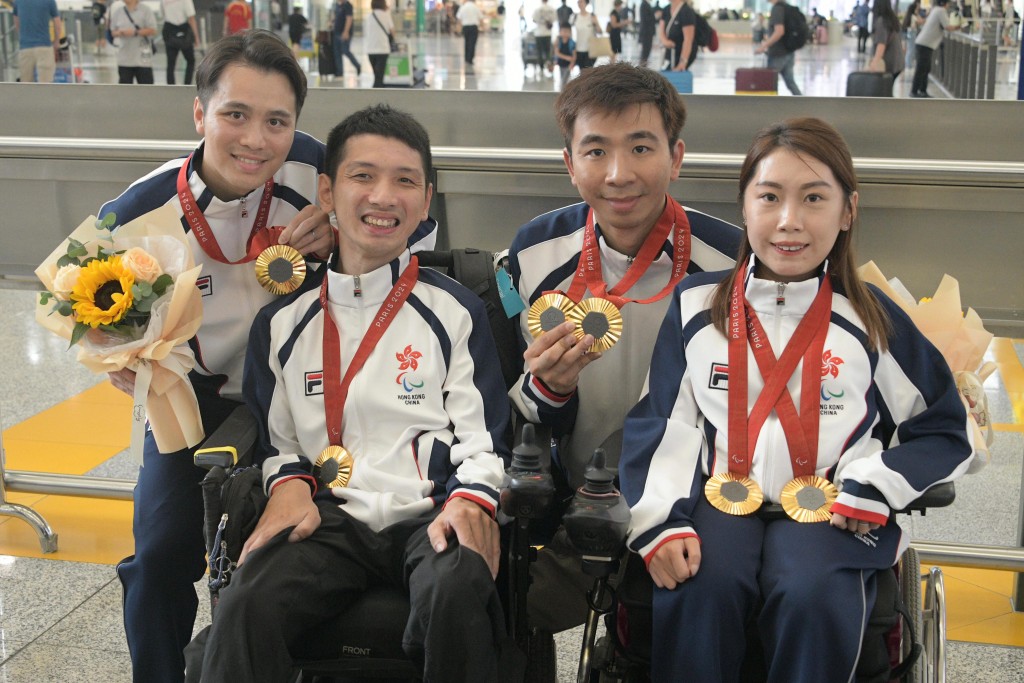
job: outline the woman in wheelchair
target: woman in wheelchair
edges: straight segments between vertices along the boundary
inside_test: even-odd
[[[270,501],[245,547],[230,585],[222,591],[203,659],[203,683],[235,681],[283,683],[292,671],[291,651],[309,630],[336,616],[369,586],[392,585],[408,590],[411,606],[401,647],[422,668],[425,682],[499,681],[514,668],[499,663],[499,651],[506,638],[503,613],[494,582],[498,561],[498,530],[494,517],[508,452],[502,440],[510,409],[483,301],[457,283],[418,264],[407,243],[427,213],[432,192],[430,146],[426,130],[409,115],[379,104],[351,115],[329,134],[326,173],[319,178],[319,205],[336,215],[340,244],[318,291],[299,292],[263,309],[253,324],[246,362],[245,394],[259,426],[260,442],[256,455]]]
[[[857,279],[852,244],[858,204],[857,182],[848,146],[836,130],[819,119],[801,117],[769,127],[758,133],[742,166],[739,195],[747,234],[732,272],[689,276],[677,289],[654,350],[647,392],[626,420],[620,472],[622,488],[631,508],[630,548],[642,556],[654,582],[652,681],[738,682],[744,657],[746,625],[754,618],[763,645],[769,682],[792,683],[852,680],[866,622],[875,599],[875,572],[892,567],[909,543],[889,516],[933,485],[962,475],[972,455],[965,412],[945,360],[893,303]]]

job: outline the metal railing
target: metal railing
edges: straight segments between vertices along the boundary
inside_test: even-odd
[[[3,8],[0,12],[0,70],[5,70],[9,68],[17,68],[17,58],[18,46],[16,34],[14,27],[13,15],[11,11]]]
[[[959,99],[995,99],[995,93],[997,70],[998,46],[994,43],[985,42],[975,36],[958,33],[946,34],[942,44],[942,49],[935,52],[934,57],[937,61],[933,73],[951,95]]]

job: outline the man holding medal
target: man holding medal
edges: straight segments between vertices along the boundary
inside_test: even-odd
[[[207,683],[284,681],[293,667],[288,647],[311,626],[341,614],[352,599],[371,585],[388,584],[408,590],[411,606],[402,649],[424,667],[424,681],[449,683],[514,680],[518,666],[499,660],[499,649],[513,658],[494,581],[498,569],[499,537],[495,515],[509,453],[503,437],[510,411],[484,304],[475,294],[435,271],[419,267],[412,238],[427,215],[432,192],[430,143],[425,129],[409,115],[381,104],[352,114],[332,130],[327,143],[327,173],[319,178],[320,206],[336,211],[340,243],[321,285],[264,308],[253,324],[246,360],[244,396],[258,419],[260,439],[256,459],[261,465],[269,503],[243,549],[231,584],[223,590],[204,655],[202,680]]]
[[[640,396],[658,330],[673,289],[687,274],[730,267],[737,251],[741,234],[735,226],[682,206],[668,194],[671,182],[678,177],[685,146],[679,135],[685,120],[685,107],[676,90],[658,73],[626,63],[592,68],[568,84],[556,101],[556,116],[565,141],[564,162],[583,202],[537,217],[520,229],[509,251],[513,283],[531,310],[522,314],[521,325],[526,345],[524,374],[509,395],[526,419],[551,425],[555,436],[561,438],[556,462],[573,490],[582,484],[584,470],[595,448],[623,425],[624,418]],[[563,529],[541,551],[531,571],[534,580],[529,592],[530,624],[554,633],[583,623],[587,612],[586,593],[594,580],[582,573],[579,556],[570,548]]]
[[[318,173],[323,169],[324,145],[295,128],[306,94],[306,76],[286,45],[271,32],[255,30],[222,39],[212,46],[196,72],[198,95],[194,103],[195,128],[204,139],[189,157],[172,160],[134,183],[122,195],[100,208],[100,217],[113,211],[120,226],[164,204],[176,208],[196,260],[204,266],[198,282],[203,295],[203,326],[190,344],[197,363],[188,377],[196,391],[206,433],[211,434],[241,400],[243,358],[249,330],[258,309],[295,286],[305,268],[304,258],[327,258],[334,245],[334,232],[325,213],[315,206]],[[193,464],[192,450],[162,455],[148,433],[134,500],[135,554],[120,563],[117,570],[124,587],[125,625],[136,683],[181,682],[184,678],[183,648],[191,638],[198,601],[193,584],[204,575],[203,508],[199,484],[205,472]],[[135,372],[126,370],[111,374],[111,382],[126,393],[134,393]],[[317,284],[311,275],[308,286]]]

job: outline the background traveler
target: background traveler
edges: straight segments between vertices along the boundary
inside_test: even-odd
[[[195,65],[195,50],[199,48],[199,33],[195,17],[196,13],[193,0],[160,0],[164,22],[162,29],[163,41],[167,54],[166,83],[176,84],[175,70],[179,52],[185,60],[185,71],[183,81],[184,85],[192,85]]]
[[[50,30],[51,20],[53,25],[53,35],[62,36],[64,28],[55,0],[17,0],[13,5],[14,24],[19,36],[19,50],[18,54],[20,78],[21,82],[30,82],[53,83],[56,68],[56,60]]]

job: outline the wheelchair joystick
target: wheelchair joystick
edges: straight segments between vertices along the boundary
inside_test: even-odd
[[[541,462],[542,450],[536,443],[535,429],[533,424],[526,423],[523,427],[521,442],[513,448],[513,461],[507,472],[510,478],[507,487],[500,492],[500,503],[502,511],[508,515],[518,518],[535,519],[542,517],[546,512],[552,501],[555,491],[551,475],[542,471]]]
[[[606,454],[602,448],[597,448],[584,474],[585,483],[576,493],[563,522],[570,542],[582,556],[582,568],[584,573],[595,577],[594,586],[588,594],[589,609],[584,631],[577,682],[584,683],[590,679],[591,659],[594,648],[599,618],[611,610],[613,601],[608,583],[610,576],[618,571],[630,520],[629,507],[614,485],[614,473],[605,468]]]
[[[554,498],[555,488],[550,474],[542,471],[542,449],[537,443],[534,424],[526,423],[523,428],[520,441],[513,449],[513,461],[507,472],[509,478],[499,497],[501,511],[515,520],[510,545],[510,558],[508,576],[510,595],[514,596],[509,605],[509,629],[521,647],[527,648],[530,636],[527,615],[527,592],[530,581],[529,564],[536,559],[536,550],[530,546],[529,521],[541,518],[546,514]]]
[[[628,505],[614,485],[614,473],[605,467],[606,457],[604,449],[597,448],[584,474],[585,483],[576,493],[564,519],[564,523],[570,542],[583,557],[583,571],[594,577],[608,576],[617,571],[620,557],[624,549],[630,518]]]

